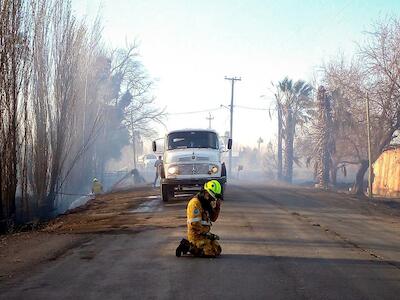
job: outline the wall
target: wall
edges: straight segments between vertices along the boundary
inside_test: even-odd
[[[400,198],[400,147],[397,148],[386,150],[378,159],[373,166],[374,173],[373,190],[373,194],[380,196],[394,198]]]

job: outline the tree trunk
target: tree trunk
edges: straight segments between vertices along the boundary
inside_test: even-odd
[[[369,164],[368,160],[362,160],[359,168],[356,175],[356,179],[353,185],[352,192],[355,194],[360,195],[364,195],[364,176],[367,170],[368,170]]]
[[[365,189],[364,182],[364,178],[365,174],[369,167],[369,161],[367,160],[363,160],[360,162],[360,166],[357,172],[355,181],[352,188],[352,192],[357,195],[364,195]],[[392,129],[392,130],[388,132],[382,137],[380,142],[375,150],[372,155],[372,163],[374,163],[383,151],[384,148],[389,144],[392,139],[393,134],[395,131],[395,129]]]
[[[293,167],[294,151],[293,147],[295,130],[294,126],[293,121],[292,113],[288,113],[287,121],[286,122],[287,126],[285,143],[285,181],[289,183],[292,183],[293,173]]]
[[[137,159],[136,138],[134,130],[132,133],[132,139],[133,155],[133,166],[135,170],[137,167]]]
[[[330,103],[324,87],[320,86],[318,90],[317,98],[319,114],[318,121],[318,149],[317,147],[318,155],[318,184],[320,188],[327,189],[329,184],[330,166],[331,156],[332,150],[332,143],[330,131],[331,116],[330,113]]]
[[[333,187],[336,187],[337,183],[337,165],[333,165],[331,171],[331,182]]]
[[[3,195],[2,182],[1,177],[2,179],[2,167],[3,169],[1,158],[1,154],[0,156],[0,234],[6,232],[6,225],[4,213],[3,208]]]
[[[282,112],[280,107],[278,107],[278,140],[277,159],[277,178],[278,180],[282,180]]]

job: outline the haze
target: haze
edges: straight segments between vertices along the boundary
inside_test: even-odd
[[[312,80],[317,69],[325,61],[341,52],[349,53],[355,50],[357,41],[362,39],[362,32],[378,18],[400,11],[400,1],[287,1],[144,1],[74,0],[73,4],[77,14],[93,18],[100,12],[104,25],[104,41],[115,47],[123,47],[127,41],[139,40],[142,62],[152,77],[158,80],[154,93],[160,106],[166,107],[169,114],[166,124],[168,130],[191,127],[206,128],[208,112],[174,115],[174,113],[210,110],[213,116],[212,127],[222,134],[229,129],[229,111],[219,105],[230,105],[230,87],[224,76],[242,76],[242,81],[236,85],[235,96],[234,140],[254,147],[259,136],[268,141],[275,138],[276,127],[275,122],[269,118],[267,111],[246,109],[239,106],[270,109],[273,96],[270,81],[277,82],[287,75],[294,79]],[[166,130],[160,126],[160,135]]]

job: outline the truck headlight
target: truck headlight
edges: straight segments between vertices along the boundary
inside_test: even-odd
[[[168,173],[171,175],[177,174],[178,172],[178,168],[174,166],[172,166],[168,168]]]
[[[210,166],[210,172],[213,174],[217,173],[219,169],[218,166],[214,165]]]

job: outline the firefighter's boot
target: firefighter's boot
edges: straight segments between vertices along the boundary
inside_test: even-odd
[[[179,245],[176,249],[176,256],[179,257],[183,254],[187,254],[190,250],[191,246],[191,243],[186,239],[182,239]]]

